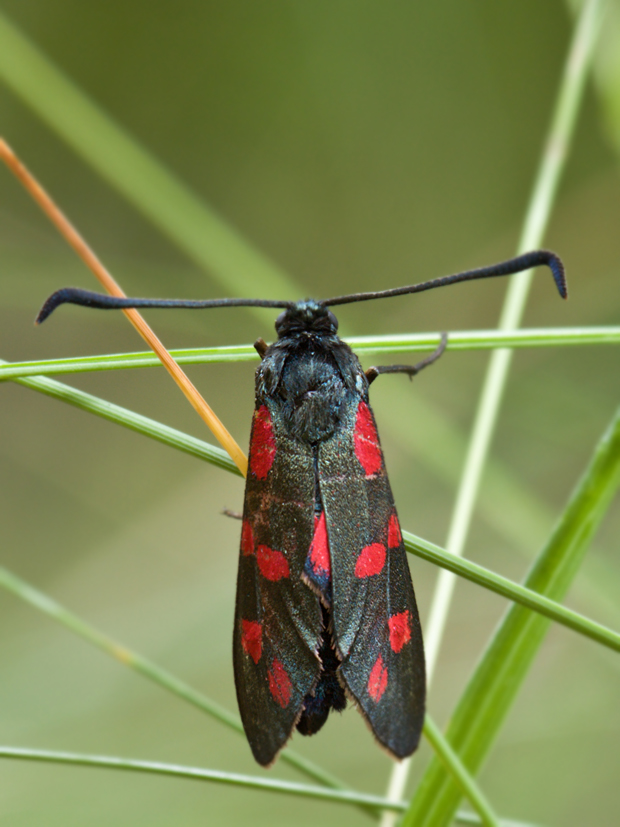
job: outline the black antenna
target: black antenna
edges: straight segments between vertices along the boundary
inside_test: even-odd
[[[557,288],[562,298],[567,298],[567,289],[563,263],[556,254],[545,250],[532,251],[500,263],[454,274],[413,285],[376,292],[357,293],[321,300],[318,304],[327,307],[356,302],[416,293],[460,282],[509,275],[543,265],[550,267]],[[235,298],[204,300],[121,298],[75,288],[63,288],[52,294],[45,302],[36,319],[36,324],[40,324],[61,304],[68,303],[101,309],[164,308],[260,307],[289,309],[295,306],[295,302],[257,299],[239,299]]]
[[[396,296],[420,292],[460,282],[515,274],[542,265],[548,266],[551,270],[557,288],[562,298],[567,298],[567,288],[563,263],[557,255],[547,250],[538,250],[526,253],[519,256],[497,264],[449,275],[413,285],[376,292],[369,292],[346,295],[324,300],[319,303],[325,306],[332,306],[355,302]]]
[[[294,306],[294,302],[272,300],[231,298],[207,300],[155,299],[120,297],[111,296],[77,288],[62,288],[51,295],[45,302],[34,322],[41,325],[58,306],[67,303],[100,309],[162,308],[205,308],[234,306],[239,307],[245,307],[288,308]]]

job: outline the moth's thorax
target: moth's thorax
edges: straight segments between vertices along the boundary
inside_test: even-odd
[[[310,444],[315,444],[329,438],[340,426],[341,406],[349,394],[367,400],[368,383],[357,358],[346,344],[334,332],[324,333],[302,329],[283,335],[268,349],[256,375],[256,399],[261,403],[268,401],[277,408],[280,415],[278,419],[288,436]]]

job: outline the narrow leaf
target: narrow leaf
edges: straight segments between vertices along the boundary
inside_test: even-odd
[[[620,650],[620,635],[604,626],[490,570],[468,560],[456,557],[430,542],[404,531],[403,537],[407,551],[451,571],[499,594],[536,611],[616,651]],[[88,412],[93,413],[172,447],[183,451],[233,473],[240,473],[227,454],[219,448],[161,423],[99,398],[50,379],[40,377],[15,380],[20,384],[66,402]]]
[[[513,331],[457,331],[449,333],[447,350],[476,350],[503,347],[515,348],[587,345],[620,343],[620,327],[610,326],[595,327],[528,329]],[[160,361],[150,351],[8,363],[0,366],[0,381],[30,376],[59,374],[160,366]],[[421,333],[379,336],[347,337],[347,342],[359,353],[419,352],[434,348],[440,340],[440,333]],[[203,364],[248,361],[256,361],[258,357],[253,345],[231,345],[227,346],[178,349],[168,351],[178,364]]]
[[[485,759],[542,643],[549,626],[548,620],[517,605],[509,609],[487,648],[456,708],[445,735],[471,773],[476,773]],[[620,484],[620,409],[597,446],[592,459],[570,500],[550,539],[537,558],[526,580],[526,587],[557,600],[563,598],[579,569],[591,540]],[[418,827],[446,827],[453,817],[462,793],[437,759],[433,758],[424,775],[402,824]]]
[[[176,448],[241,476],[240,472],[226,452],[219,448],[175,429],[102,399],[45,377],[15,380],[20,384],[35,390],[138,432],[158,441]]]
[[[123,665],[132,669],[242,735],[244,731],[239,717],[196,690],[160,666],[111,638],[70,611],[53,599],[7,569],[0,567],[0,586],[62,625],[80,637],[112,657]],[[332,788],[345,789],[344,784],[306,758],[289,749],[281,755],[281,759],[312,778]]]

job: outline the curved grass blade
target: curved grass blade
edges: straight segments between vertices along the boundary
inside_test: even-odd
[[[392,810],[400,813],[407,807],[406,802],[395,801],[353,791],[328,789],[279,780],[174,764],[78,753],[0,746],[0,758],[16,760],[40,762],[149,773],[193,780],[207,781],[252,788],[268,792],[275,792],[345,804],[355,805],[370,809]],[[457,823],[476,825],[482,824],[480,817],[473,813],[462,812],[455,815]],[[511,820],[499,819],[497,823],[498,827],[539,827],[539,826]]]
[[[241,787],[246,787],[269,792],[285,793],[302,797],[376,809],[392,809],[401,813],[406,807],[406,802],[395,802],[376,796],[345,789],[331,789],[324,787],[312,786],[281,780],[181,765],[97,755],[79,753],[9,747],[0,746],[0,758],[33,761],[155,774],[201,781],[209,781]]]
[[[471,561],[454,555],[422,538],[403,530],[402,534],[406,550],[410,553],[505,597],[512,601],[532,610],[615,651],[620,652],[620,634],[570,609],[530,588],[517,583]]]
[[[620,636],[615,632],[541,595],[468,560],[456,557],[430,542],[403,530],[403,537],[407,551],[466,578],[507,598],[530,608],[612,649],[620,650]],[[21,384],[136,431],[238,475],[239,471],[227,454],[217,447],[158,422],[99,398],[50,379],[41,377],[15,380]]]
[[[70,246],[108,293],[117,298],[126,298],[121,287],[77,230],[41,185],[4,140],[0,139],[0,159],[6,164]],[[137,332],[156,354],[165,368],[186,398],[239,468],[244,477],[247,472],[247,459],[243,451],[189,378],[178,364],[174,361],[161,341],[136,308],[126,308],[122,312]],[[40,314],[36,321],[40,322]]]
[[[280,780],[174,764],[79,753],[0,746],[0,758],[18,760],[148,773],[192,780],[207,781],[314,799],[359,806],[369,809],[391,810],[402,813],[406,808],[406,802],[395,801],[355,791],[329,789]],[[483,823],[477,814],[463,812],[456,815],[457,823],[476,825]],[[541,827],[510,820],[500,819],[495,823],[500,827]]]
[[[153,662],[112,639],[21,578],[0,566],[0,586],[37,609],[124,665],[156,683],[242,735],[244,730],[238,717]],[[458,758],[453,754],[434,724],[427,716],[425,732],[434,748],[438,750],[474,807],[480,814],[483,823],[489,827],[497,827],[497,823],[483,795]],[[281,754],[281,759],[311,777],[334,789],[346,791],[349,803],[358,803],[367,806],[367,801],[353,801],[354,793],[346,789],[344,783],[289,748]],[[202,773],[212,773],[211,780],[221,780],[220,776],[229,776],[225,773],[198,770]],[[132,767],[118,765],[118,769],[132,769]],[[33,753],[29,750],[24,750],[29,756]],[[399,808],[404,810],[405,804],[401,803]],[[383,807],[383,799],[377,806]]]
[[[536,175],[516,253],[541,246],[573,136],[591,59],[602,19],[603,0],[584,0],[566,57],[549,130]],[[491,443],[508,376],[513,354],[510,349],[498,349],[491,355],[482,388],[446,542],[447,550],[459,556],[464,551],[482,474]],[[427,681],[431,683],[456,583],[455,577],[447,572],[441,572],[437,580],[426,629]],[[499,329],[512,330],[520,325],[532,281],[532,271],[518,273],[508,286],[498,325]],[[401,797],[408,771],[408,763],[393,770],[387,797]],[[395,819],[387,813],[381,827],[392,827]]]
[[[475,809],[485,827],[499,827],[499,822],[489,803],[477,784],[465,768],[456,754],[437,726],[427,713],[424,724],[424,735],[431,744],[437,756]]]
[[[240,471],[226,452],[219,448],[168,426],[102,399],[54,380],[43,377],[35,377],[14,380],[19,384],[70,404],[83,410],[131,429],[151,438],[204,460],[216,466],[241,476]]]
[[[153,662],[112,639],[21,578],[4,568],[0,567],[0,586],[7,590],[115,659],[196,707],[243,736],[244,731],[239,717],[204,695]],[[288,748],[280,758],[315,780],[335,789],[346,789],[346,785],[307,759]]]
[[[579,345],[620,344],[620,325],[607,327],[527,329],[515,331],[458,331],[449,333],[447,350],[476,350],[503,347],[516,348]],[[0,365],[0,381],[31,376],[64,374],[159,366],[161,361],[149,351],[32,361]],[[440,340],[440,334],[432,333],[380,336],[348,337],[347,341],[353,349],[361,353],[417,352],[435,348]],[[170,350],[169,353],[178,364],[204,364],[249,361],[255,361],[259,358],[253,345],[232,345],[227,346],[192,348]]]
[[[131,652],[103,635],[44,595],[9,573],[0,570],[0,584],[22,597],[121,661],[147,676],[238,730],[240,726],[235,716],[222,709],[174,677],[142,657]],[[112,405],[115,410],[110,410],[108,403],[50,380],[41,378],[37,379],[20,380],[22,384],[50,393],[87,409],[118,421],[117,417],[122,412],[126,424],[136,415]],[[462,767],[458,776],[461,785],[466,778],[466,792],[471,796],[473,805],[479,807],[484,824],[496,824],[482,794],[468,778]],[[309,762],[289,750],[285,754],[290,763],[315,777],[320,773],[319,779],[327,783],[330,778]],[[158,423],[139,416],[154,428],[158,428]],[[237,470],[229,459],[229,470]],[[454,758],[449,769],[454,772]],[[181,437],[186,436],[175,432]]]
[[[445,735],[471,773],[477,772],[490,749],[549,627],[550,621],[516,604],[509,609],[487,648],[458,703]],[[620,409],[597,446],[590,463],[574,492],[550,539],[537,558],[526,580],[527,587],[557,600],[562,599],[577,573],[594,534],[620,484]],[[411,827],[447,827],[453,816],[462,793],[435,757],[425,772],[402,824]]]

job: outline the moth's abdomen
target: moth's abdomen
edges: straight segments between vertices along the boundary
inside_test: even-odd
[[[305,698],[301,717],[297,724],[297,730],[303,735],[309,736],[319,731],[326,721],[331,709],[340,712],[346,708],[347,701],[344,689],[337,676],[337,671],[340,665],[340,660],[336,652],[330,629],[331,623],[329,611],[323,606],[323,628],[319,656],[321,663],[321,672],[318,684]]]

